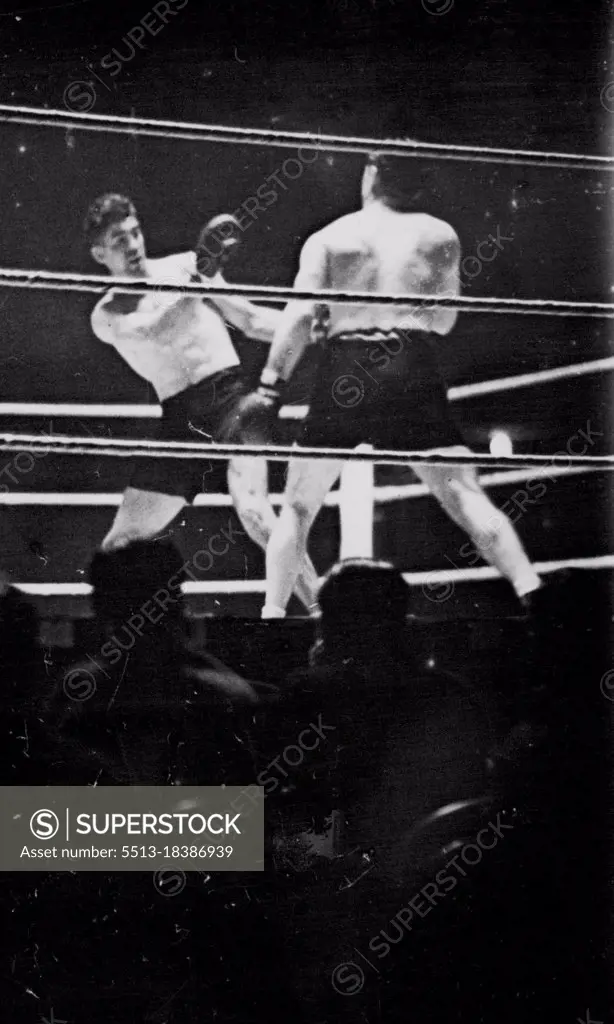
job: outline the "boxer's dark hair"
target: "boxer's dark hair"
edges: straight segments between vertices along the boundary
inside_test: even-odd
[[[116,193],[105,193],[95,199],[88,209],[83,226],[85,236],[89,246],[97,244],[109,227],[130,217],[136,217],[137,213],[133,202],[126,196]]]
[[[422,159],[390,155],[374,151],[368,156],[367,165],[376,168],[377,174],[373,186],[373,195],[381,200],[392,209],[402,212],[429,212],[429,208],[442,199],[442,185],[439,172],[436,167]]]

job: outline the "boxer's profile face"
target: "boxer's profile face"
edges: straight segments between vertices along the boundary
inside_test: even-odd
[[[139,222],[136,216],[131,216],[110,225],[91,249],[92,257],[99,263],[107,268],[113,276],[142,277],[146,275],[146,253],[144,236]]]

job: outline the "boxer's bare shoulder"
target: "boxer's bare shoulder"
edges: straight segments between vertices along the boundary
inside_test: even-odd
[[[315,233],[312,237],[324,245],[329,252],[343,251],[349,248],[355,251],[367,250],[373,241],[381,241],[382,237],[387,238],[389,243],[398,239],[422,251],[449,246],[453,247],[460,244],[455,229],[447,222],[426,213],[400,213],[380,208],[365,208],[337,219]]]
[[[182,284],[188,282],[192,274],[196,272],[196,257],[194,252],[181,252],[162,257],[147,260],[148,279],[154,283],[165,284]],[[109,317],[119,317],[129,315],[137,310],[143,298],[143,294],[123,292],[119,290],[111,290],[95,306],[92,316],[96,318],[96,323],[101,313]]]
[[[328,248],[334,250],[336,246],[343,246],[349,243],[358,243],[365,232],[364,211],[360,210],[336,219],[316,232],[311,237],[318,240]]]
[[[309,243],[322,253],[326,254],[329,270],[329,286],[341,285],[342,281],[337,279],[338,275],[364,265],[371,258],[372,242],[361,215],[363,210],[340,217],[324,227],[310,237]]]
[[[419,213],[412,213],[399,215],[394,245],[397,252],[404,251],[407,257],[413,257],[425,261],[432,266],[451,267],[460,260],[461,247],[459,238],[454,228],[447,222],[427,214]]]
[[[447,222],[428,214],[409,214],[417,219],[413,229],[419,237],[421,244],[425,245],[430,245],[435,247],[447,244],[458,242],[458,236],[454,228]]]
[[[179,284],[185,278],[189,280],[189,277],[196,272],[196,255],[194,251],[182,252],[174,253],[164,257],[148,260],[148,265],[150,276],[158,280],[163,280],[166,276],[170,279],[175,278]]]

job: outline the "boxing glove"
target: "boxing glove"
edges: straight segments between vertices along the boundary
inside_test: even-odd
[[[210,220],[200,233],[195,249],[197,270],[201,276],[212,278],[225,267],[231,258],[236,254],[240,241],[240,225],[237,219],[229,214],[221,214]]]
[[[266,443],[272,434],[282,402],[282,390],[283,382],[272,371],[265,369],[262,374],[258,388],[241,399],[237,407],[238,428],[241,436],[246,443]]]

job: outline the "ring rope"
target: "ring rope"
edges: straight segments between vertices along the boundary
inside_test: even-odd
[[[444,296],[417,294],[394,294],[324,290],[297,290],[291,287],[265,286],[238,284],[213,285],[198,283],[178,283],[107,276],[37,270],[24,271],[12,268],[0,268],[0,286],[95,293],[105,293],[111,290],[144,294],[149,292],[181,294],[205,297],[231,295],[278,302],[299,301],[315,301],[340,304],[384,305],[450,308],[460,311],[533,315],[614,318],[614,303],[486,297]]]
[[[614,369],[614,356],[596,360],[583,362],[550,369],[479,382],[473,384],[456,386],[448,389],[448,400],[454,401],[527,387],[531,386],[585,375]],[[0,404],[0,415],[2,409]]]
[[[597,467],[553,466],[523,470],[481,474],[479,478],[480,485],[485,488],[496,487],[503,487],[534,480],[546,479],[552,482],[554,479],[582,474],[589,474],[603,472]],[[432,493],[424,483],[410,483],[395,485],[384,485],[374,488],[374,497],[376,502],[382,504],[428,496]],[[338,492],[334,492],[329,497],[335,496]],[[206,500],[201,503],[206,505]],[[203,498],[209,497],[203,494]]]
[[[12,402],[0,404],[0,416],[37,416],[62,417],[160,419],[162,414],[161,406],[150,404],[41,403]],[[450,401],[465,400],[470,398],[549,382],[614,369],[614,356],[597,360],[518,375],[448,388],[448,397]],[[279,412],[280,420],[303,420],[310,408],[306,405],[284,405]]]
[[[497,569],[488,566],[463,569],[446,569],[408,573],[404,573],[404,578],[410,586],[420,586],[430,591],[435,590],[438,583],[447,586],[454,582],[463,582],[497,580],[502,578]],[[265,592],[266,582],[262,580],[204,580],[182,583],[183,594],[193,594],[256,594]],[[18,583],[12,584],[26,594],[37,597],[62,596],[66,597],[81,596],[86,597],[92,593],[92,585],[82,582],[72,583]],[[541,575],[567,568],[590,569],[614,569],[614,554],[607,555],[534,563],[535,571]],[[443,603],[432,597],[433,603]]]
[[[122,500],[122,493],[88,492],[20,492],[8,491],[0,495],[0,505],[18,506],[109,507],[119,506]],[[602,472],[600,468],[564,467],[553,467],[486,474],[480,476],[480,484],[484,487],[501,487],[538,479],[547,479],[552,481],[556,478]],[[421,483],[375,486],[373,490],[375,503],[383,504],[427,496],[431,493],[426,485]],[[235,508],[231,494],[218,492],[198,494],[192,503],[194,507],[218,508],[222,507]],[[325,496],[324,505],[330,507],[339,507],[339,491],[331,491]],[[271,493],[268,498],[274,507],[284,504],[285,495],[278,493]]]
[[[143,457],[206,460],[224,460],[237,457],[265,456],[268,461],[287,461],[291,459],[350,461],[395,465],[405,465],[412,462],[422,465],[480,465],[504,469],[510,467],[555,466],[559,465],[609,469],[614,467],[614,455],[583,456],[570,454],[554,455],[521,454],[502,456],[466,452],[450,454],[439,449],[416,451],[366,450],[326,447],[270,446],[239,444],[221,444],[120,439],[84,438],[73,436],[54,435],[43,442],[38,435],[21,435],[0,433],[0,451],[15,452],[29,452],[46,455],[51,452],[79,456],[107,456],[127,458]]]
[[[271,129],[257,129],[193,123],[63,111],[1,104],[0,109],[0,122],[26,124],[45,127],[76,128],[150,137],[306,149],[324,149],[337,152],[368,153],[375,151],[392,155],[477,163],[490,163],[608,171],[614,170],[614,159],[606,156],[499,148],[438,144],[404,140],[387,140],[365,137],[322,135],[306,132],[290,132]]]

